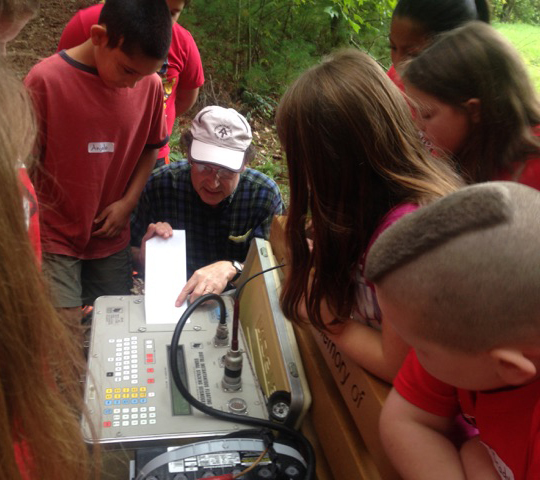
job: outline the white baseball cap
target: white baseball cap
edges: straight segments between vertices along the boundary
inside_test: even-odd
[[[204,107],[197,115],[192,122],[191,131],[193,138],[190,151],[191,157],[194,161],[212,164],[237,172],[242,171],[244,160],[244,154],[250,145],[252,138],[251,127],[245,118],[234,109],[215,106]]]

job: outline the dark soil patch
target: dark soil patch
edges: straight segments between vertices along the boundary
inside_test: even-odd
[[[40,60],[51,55],[55,52],[59,39],[64,27],[76,11],[94,3],[92,0],[44,0],[36,17],[29,21],[17,38],[10,43],[7,48],[7,58],[13,68],[21,78],[25,76],[34,64]]]

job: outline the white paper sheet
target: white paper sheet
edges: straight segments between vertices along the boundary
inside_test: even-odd
[[[145,269],[145,312],[147,324],[176,324],[186,308],[186,301],[182,307],[175,307],[175,301],[187,281],[186,264],[186,243],[184,230],[174,230],[172,237],[165,239],[156,236],[146,242]]]

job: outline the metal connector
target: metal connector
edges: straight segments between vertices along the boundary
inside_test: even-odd
[[[215,336],[214,337],[214,346],[217,347],[224,347],[229,345],[229,333],[228,329],[227,324],[223,324],[219,323],[217,327]]]
[[[238,350],[234,351],[229,349],[227,353],[224,357],[224,375],[222,381],[222,386],[224,390],[233,391],[237,391],[241,389],[242,385],[242,381],[241,377],[243,360],[242,351]]]

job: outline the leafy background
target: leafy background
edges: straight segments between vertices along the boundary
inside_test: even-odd
[[[252,124],[258,155],[253,166],[273,177],[280,185],[287,204],[288,192],[286,170],[273,123],[274,108],[288,84],[302,71],[336,48],[352,46],[366,50],[386,68],[390,65],[388,34],[390,19],[396,0],[195,0],[180,16],[180,23],[192,33],[200,49],[207,81],[201,90],[197,105],[184,117],[178,120],[172,140],[174,160],[182,158],[180,143],[181,132],[189,125],[192,115],[205,105],[216,104],[233,107],[242,112]],[[54,53],[63,27],[76,11],[95,2],[90,0],[42,0],[40,12],[8,47],[8,59],[22,78],[39,59]],[[525,59],[536,85],[540,89],[540,0],[491,0],[495,26],[514,43]]]

